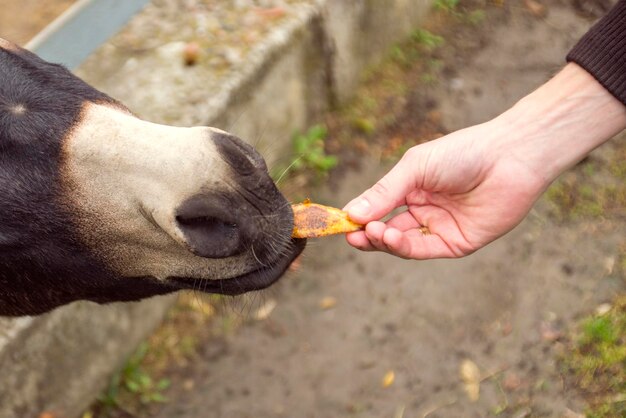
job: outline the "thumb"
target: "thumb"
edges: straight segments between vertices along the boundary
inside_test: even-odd
[[[381,178],[377,183],[347,204],[344,209],[353,221],[363,224],[382,218],[396,208],[406,203],[406,196],[416,188],[416,175],[415,170],[420,165],[407,162],[407,153],[383,178]]]

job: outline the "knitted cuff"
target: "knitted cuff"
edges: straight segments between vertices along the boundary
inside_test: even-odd
[[[597,79],[608,91],[626,106],[626,0],[620,0],[606,15],[589,30],[567,55],[567,62],[574,62],[582,67]]]

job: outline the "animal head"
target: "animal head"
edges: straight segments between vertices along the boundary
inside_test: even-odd
[[[61,66],[46,62],[29,52],[0,39],[0,252],[0,315],[38,314],[75,300],[84,299],[101,303],[135,300],[184,288],[231,295],[267,287],[280,277],[304,247],[305,241],[291,239],[293,218],[290,206],[269,177],[264,160],[250,145],[219,129],[205,127],[183,128],[159,125],[138,119],[119,103],[83,82]]]

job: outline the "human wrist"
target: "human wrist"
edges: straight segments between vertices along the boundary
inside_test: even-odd
[[[495,146],[500,158],[513,158],[523,163],[536,175],[542,179],[546,187],[565,170],[575,164],[590,152],[626,127],[626,108],[606,90],[588,73],[576,64],[570,63],[553,78],[517,103],[510,109],[489,123],[500,134]]]

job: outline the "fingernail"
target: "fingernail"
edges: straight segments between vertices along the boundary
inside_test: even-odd
[[[371,207],[370,203],[366,200],[362,199],[356,203],[349,208],[349,213],[360,217],[362,216],[366,216],[370,213]]]

